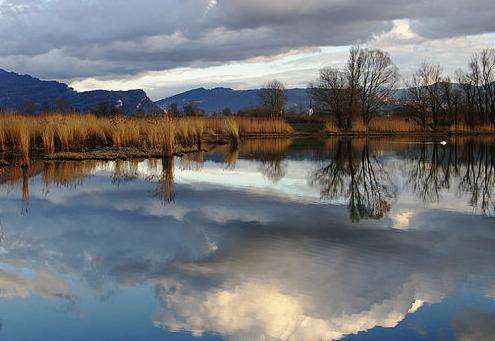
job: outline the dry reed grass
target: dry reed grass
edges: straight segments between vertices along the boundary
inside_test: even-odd
[[[371,121],[368,127],[360,120],[353,121],[352,129],[348,130],[343,130],[338,127],[335,122],[330,120],[325,123],[325,132],[332,134],[384,134],[418,133],[424,132],[424,129],[414,121],[399,117],[377,117]]]
[[[331,120],[325,121],[325,132],[333,135],[346,134],[393,134],[416,133],[426,133],[424,132],[435,133],[462,134],[490,134],[495,133],[495,125],[488,124],[472,126],[462,123],[446,126],[439,127],[435,130],[428,128],[424,128],[413,120],[409,120],[401,117],[377,117],[371,121],[367,128],[360,119],[353,123],[352,129],[348,130],[342,130]]]
[[[387,133],[400,133],[423,132],[423,128],[414,121],[405,119],[400,117],[383,117],[371,121],[369,126],[368,131],[372,132]]]
[[[495,125],[488,124],[480,125],[476,125],[473,127],[463,123],[452,125],[449,128],[449,132],[455,134],[468,134],[473,133],[488,134],[495,133]]]
[[[242,137],[256,135],[286,135],[292,133],[292,126],[280,119],[236,117],[180,117],[176,118],[164,117],[147,117],[143,118],[131,117],[97,117],[91,114],[49,114],[38,116],[29,116],[12,113],[2,115],[0,122],[0,145],[2,149],[8,148],[21,152],[23,164],[29,164],[29,153],[31,149],[42,148],[44,152],[49,154],[58,151],[74,151],[102,147],[113,147],[118,148],[129,147],[162,149],[165,157],[171,157],[174,152],[174,145],[178,143],[188,145],[196,144],[200,150],[202,142],[206,134],[228,138],[234,143],[238,143]]]

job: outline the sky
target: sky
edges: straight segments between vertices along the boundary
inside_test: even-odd
[[[491,0],[438,0],[434,1],[376,0],[146,0],[0,0],[0,68],[21,73],[27,73],[43,79],[52,79],[66,82],[78,90],[107,89],[122,90],[142,88],[155,100],[192,88],[224,86],[239,89],[256,88],[275,78],[284,82],[287,87],[304,87],[318,76],[318,70],[323,67],[344,64],[349,46],[356,44],[387,50],[405,78],[425,59],[441,64],[448,75],[458,68],[465,67],[472,52],[482,48],[495,47],[495,3]]]

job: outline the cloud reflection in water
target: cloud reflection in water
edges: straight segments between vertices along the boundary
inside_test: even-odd
[[[211,154],[190,163],[180,161],[168,168],[154,161],[135,163],[84,163],[84,171],[69,163],[48,163],[37,165],[30,170],[29,211],[20,217],[16,191],[0,191],[3,234],[0,259],[6,268],[0,272],[0,292],[3,298],[39,295],[43,297],[82,300],[81,290],[100,295],[104,292],[143,285],[151,286],[158,307],[150,315],[154,325],[173,331],[188,331],[197,336],[212,332],[234,338],[243,337],[294,340],[334,339],[379,327],[394,328],[405,318],[462,290],[474,291],[492,300],[495,283],[495,261],[493,221],[485,216],[492,211],[489,193],[493,179],[491,148],[482,142],[469,142],[436,151],[434,145],[405,146],[385,148],[371,144],[345,143],[316,153],[287,149],[288,157],[279,158],[284,176],[278,180],[260,173],[260,159],[244,154],[227,168]],[[4,186],[26,179],[12,171],[3,177]],[[170,193],[172,185],[176,201],[169,203],[170,195],[156,197],[155,192]],[[477,161],[482,166],[475,177],[471,176]],[[370,168],[377,169],[374,175],[366,173]],[[22,274],[27,269],[36,276]],[[323,194],[328,200],[317,200]]]

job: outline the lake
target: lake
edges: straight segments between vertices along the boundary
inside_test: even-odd
[[[444,147],[437,140],[362,138],[315,140],[248,140],[238,147],[218,146],[207,152],[169,160],[103,161],[34,161],[31,169],[0,168],[0,339],[11,340],[322,340],[487,340],[495,338],[495,197],[495,139],[481,138],[452,138]]]

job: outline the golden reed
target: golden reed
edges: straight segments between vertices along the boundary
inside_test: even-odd
[[[20,151],[23,165],[29,164],[30,151],[35,148],[42,148],[44,152],[49,154],[59,151],[76,151],[89,148],[112,147],[161,148],[164,152],[164,156],[171,157],[176,143],[189,145],[196,144],[200,148],[205,135],[212,135],[216,137],[227,138],[236,144],[243,137],[261,135],[288,135],[293,131],[291,126],[282,119],[237,117],[122,117],[100,117],[90,114],[48,114],[37,116],[30,116],[13,113],[0,115],[0,150],[11,149]]]
[[[430,128],[424,128],[413,120],[407,119],[400,117],[377,117],[371,121],[367,128],[360,119],[353,122],[352,129],[348,130],[341,130],[334,121],[330,120],[326,121],[324,129],[326,133],[335,135],[344,134],[388,134],[395,135],[393,134],[430,133],[468,134],[474,134],[478,133],[482,134],[495,133],[495,126],[487,124],[485,125],[477,125],[473,127],[465,124],[459,124],[439,127],[436,131]]]

